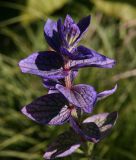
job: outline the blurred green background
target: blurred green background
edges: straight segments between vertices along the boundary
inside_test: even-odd
[[[119,111],[119,118],[116,125],[113,130],[111,135],[95,146],[92,155],[93,160],[136,160],[136,76],[136,0],[4,0],[0,0],[0,160],[42,160],[42,156],[49,143],[60,133],[68,127],[67,125],[54,127],[42,126],[31,121],[21,114],[20,110],[24,105],[29,103],[38,96],[44,95],[47,91],[42,85],[41,80],[35,76],[20,73],[18,65],[19,60],[27,56],[34,51],[47,50],[48,46],[44,39],[43,32],[43,27],[47,17],[49,17],[57,21],[58,17],[65,17],[68,12],[76,21],[85,16],[92,14],[92,21],[86,36],[82,39],[81,43],[88,47],[90,47],[107,56],[116,59],[117,63],[116,67],[112,69],[106,69],[88,68],[80,71],[75,83],[84,83],[92,85],[99,91],[106,89],[110,89],[117,83],[119,88],[115,94],[97,104],[94,113],[106,112],[110,112],[115,110]],[[62,158],[65,160],[92,160],[88,157],[81,153],[75,153],[66,158]]]

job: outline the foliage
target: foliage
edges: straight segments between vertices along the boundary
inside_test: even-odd
[[[126,20],[131,20],[135,18],[136,17],[136,13],[135,6],[128,4],[124,2],[124,3],[116,1],[112,1],[100,0],[93,0],[93,2],[97,8],[104,12],[106,14],[110,16],[114,16],[115,17],[120,18],[125,21]],[[121,9],[121,13],[120,11]]]

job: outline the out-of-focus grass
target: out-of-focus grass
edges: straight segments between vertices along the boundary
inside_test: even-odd
[[[136,140],[135,136],[136,130],[135,124],[136,122],[136,102],[135,93],[136,95],[135,87],[136,89],[135,73],[131,74],[136,67],[136,58],[135,54],[136,50],[135,45],[135,34],[136,36],[135,28],[136,22],[134,19],[127,21],[123,21],[115,17],[115,18],[109,15],[107,16],[101,12],[99,12],[97,7],[88,2],[83,3],[83,1],[78,2],[75,0],[65,6],[61,5],[59,9],[55,10],[48,14],[55,18],[59,15],[64,16],[67,7],[69,11],[76,19],[83,17],[77,11],[79,8],[85,14],[92,14],[92,24],[89,28],[89,30],[81,43],[96,50],[101,53],[117,60],[116,68],[110,69],[87,68],[81,70],[75,82],[76,83],[86,83],[94,86],[99,91],[112,88],[117,82],[118,86],[118,89],[116,93],[110,97],[98,103],[95,108],[94,113],[106,112],[110,112],[115,110],[119,111],[119,118],[115,127],[111,135],[106,139],[96,145],[93,151],[93,159],[108,160],[135,160]],[[0,55],[0,159],[5,160],[14,160],[18,159],[29,160],[40,160],[48,144],[61,132],[68,127],[67,125],[55,127],[42,126],[31,121],[21,114],[20,109],[26,104],[30,103],[33,99],[46,93],[46,91],[43,87],[40,79],[35,76],[27,75],[23,75],[20,71],[18,65],[18,61],[31,53],[31,52],[48,49],[47,43],[44,41],[43,32],[43,28],[44,22],[40,19],[26,26],[8,20],[0,23],[1,46]],[[75,153],[67,158],[63,158],[71,160],[75,159],[86,160],[87,155]],[[6,10],[6,6],[15,9],[19,5],[25,5],[23,4],[16,3],[17,6],[2,3]],[[25,10],[21,11],[17,16],[22,16],[25,12]],[[13,25],[9,25],[7,22],[12,22]],[[69,10],[68,6],[73,8],[73,10]],[[18,19],[19,23],[22,19]],[[28,9],[28,4],[26,9]]]

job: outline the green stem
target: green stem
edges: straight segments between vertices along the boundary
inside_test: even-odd
[[[87,147],[88,154],[88,158],[91,160],[92,158],[92,154],[94,146],[94,144],[89,142],[87,142],[88,149]]]
[[[83,149],[85,157],[89,160],[92,160],[92,154],[94,146],[94,144],[89,142],[87,142],[83,144]]]

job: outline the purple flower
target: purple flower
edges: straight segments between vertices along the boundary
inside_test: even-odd
[[[103,55],[102,55],[91,49],[89,49],[83,46],[80,46],[76,47],[77,44],[87,29],[90,23],[90,16],[85,17],[76,24],[73,20],[69,15],[67,15],[63,25],[60,19],[56,22],[52,21],[53,20],[48,19],[44,27],[44,31],[45,37],[48,43],[54,50],[55,51],[48,51],[36,52],[24,59],[19,62],[19,65],[23,73],[28,73],[37,75],[45,79],[52,79],[50,80],[62,79],[68,76],[68,75],[71,70],[70,74],[74,74],[72,72],[77,72],[79,68],[88,67],[110,68],[112,68],[115,64],[115,60],[109,58]]]
[[[76,24],[72,18],[68,15],[67,15],[65,19],[64,23],[63,25],[61,19],[60,19],[56,22],[50,19],[49,18],[45,24],[44,28],[44,32],[45,38],[50,46],[55,50],[59,52],[61,47],[64,47],[68,49],[71,49],[76,46],[76,45],[82,37],[83,35],[87,30],[90,23],[90,21],[91,17],[89,16],[85,17],[82,19]]]
[[[117,88],[117,84],[113,89],[109,90],[99,93],[96,92],[92,86],[87,85],[83,84],[79,84],[72,87],[73,88],[68,88],[63,86],[59,84],[57,84],[56,87],[66,98],[69,102],[70,103],[77,107],[82,109],[83,111],[87,113],[91,113],[97,100],[99,100],[105,98],[110,95],[113,94],[116,90]]]
[[[71,116],[70,119],[70,123],[72,127],[75,131],[78,134],[83,138],[88,141],[92,141],[90,142],[96,143],[103,139],[105,137],[109,134],[112,128],[115,123],[118,116],[118,114],[117,112],[114,112],[110,113],[105,113],[99,114],[89,117],[82,122],[82,124],[78,124]]]
[[[71,129],[59,136],[57,140],[48,148],[44,156],[47,159],[51,159],[60,157],[64,157],[68,155],[73,153],[83,142],[89,141],[95,143],[99,142],[102,139],[109,134],[117,118],[117,112],[107,113],[95,115],[86,119],[81,122],[82,115],[85,113],[90,113],[92,112],[97,101],[101,100],[114,93],[117,88],[117,84],[113,89],[104,91],[99,93],[92,86],[84,84],[73,85],[73,81],[77,75],[80,68],[88,67],[111,68],[115,65],[115,60],[109,58],[81,45],[77,46],[78,43],[84,34],[87,30],[90,23],[90,16],[85,17],[77,23],[67,14],[63,24],[61,18],[56,22],[48,19],[44,27],[44,34],[48,44],[52,47],[53,51],[46,51],[36,52],[24,59],[19,62],[20,67],[22,72],[37,75],[42,78],[43,86],[49,90],[47,95],[42,96],[38,98],[29,104],[22,108],[22,113],[24,114],[29,118],[38,123],[45,125],[61,125],[65,123],[69,122],[73,130]]]
[[[44,155],[44,158],[47,159],[51,159],[68,156],[69,155],[76,151],[81,145],[87,141],[89,141],[93,143],[97,143],[104,138],[110,133],[112,129],[115,124],[116,120],[118,116],[117,112],[114,112],[110,113],[104,113],[95,115],[88,118],[83,121],[80,125],[71,117],[70,120],[71,125],[75,132],[75,133],[70,129],[69,131],[65,132],[57,137],[57,139],[49,146]]]
[[[79,148],[82,143],[81,138],[79,135],[75,134],[75,133],[72,129],[70,130],[65,132],[59,135],[55,141],[49,146],[44,155],[44,158],[50,160],[50,159],[59,158],[67,156],[71,154]]]
[[[116,89],[116,85],[113,89],[98,93],[94,90],[94,88],[88,85],[84,85],[82,84],[76,85],[71,89],[66,88],[61,85],[57,84],[56,87],[59,91],[54,90],[53,89],[51,93],[38,98],[31,103],[22,108],[22,113],[24,114],[29,118],[41,124],[56,125],[60,125],[65,123],[69,121],[70,116],[77,110],[80,109],[88,113],[92,112],[95,102],[96,104],[97,99],[99,100],[104,98],[114,93]],[[60,91],[61,93],[57,92]]]

